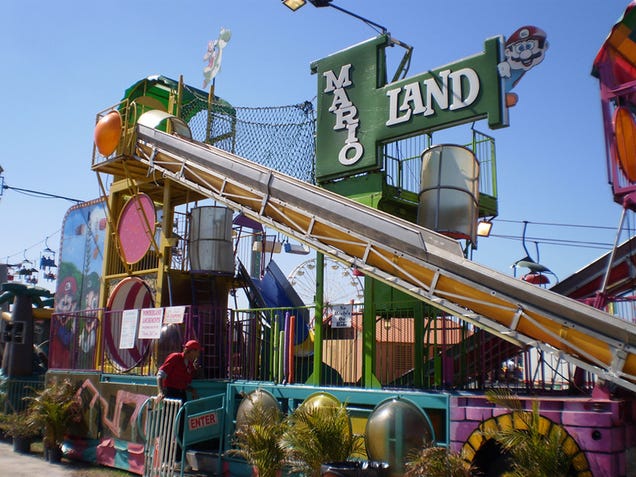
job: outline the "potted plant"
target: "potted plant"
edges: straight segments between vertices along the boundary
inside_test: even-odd
[[[567,436],[565,430],[558,426],[553,426],[546,435],[537,401],[533,401],[531,410],[526,410],[519,398],[506,389],[487,391],[486,396],[489,401],[510,411],[522,424],[517,427],[485,431],[483,436],[495,440],[511,457],[511,470],[501,475],[520,477],[565,477],[571,475],[573,465],[572,458],[564,449],[563,443]]]
[[[285,452],[281,443],[281,439],[284,433],[286,424],[279,409],[275,407],[265,406],[261,401],[254,401],[252,407],[243,416],[235,431],[232,442],[235,447],[226,452],[230,455],[235,455],[244,459],[253,467],[254,474],[260,477],[275,477],[281,474],[285,459]]]
[[[13,442],[13,450],[16,452],[28,453],[30,450],[30,446],[34,438],[38,436],[39,430],[28,423],[25,412],[18,412],[20,413],[0,414],[0,429],[4,432],[6,436],[11,437]]]
[[[472,474],[472,466],[462,458],[460,454],[452,451],[445,447],[436,446],[431,443],[426,443],[423,447],[408,454],[405,465],[406,471],[403,477],[470,477]]]
[[[319,477],[321,473],[321,465],[327,463],[344,463],[349,459],[355,456],[363,456],[363,441],[362,437],[353,433],[347,408],[345,404],[339,403],[335,405],[310,405],[304,404],[300,406],[287,416],[287,428],[283,438],[283,445],[287,453],[287,460],[292,470],[306,475],[310,477]]]
[[[62,443],[71,425],[81,420],[81,403],[76,395],[76,389],[69,379],[59,381],[57,380],[47,384],[43,389],[36,391],[35,395],[25,398],[29,401],[26,413],[26,421],[29,426],[42,430],[45,455],[50,462],[59,462],[62,456]]]

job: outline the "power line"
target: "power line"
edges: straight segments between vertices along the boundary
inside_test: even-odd
[[[613,246],[613,243],[607,242],[580,241],[578,240],[560,239],[540,237],[525,237],[526,242],[560,246],[586,248],[608,250]],[[491,232],[490,237],[492,237],[510,240],[523,241],[523,237],[520,236],[492,234]]]
[[[513,220],[509,220],[497,218],[493,220],[496,222],[522,224],[526,223],[530,225],[534,225],[551,226],[560,227],[583,228],[591,229],[614,230],[614,231],[618,228],[615,226],[600,226],[596,225],[574,224],[561,223],[539,222],[529,221]]]
[[[23,258],[29,250],[33,249],[37,247],[41,247],[44,243],[45,247],[48,239],[60,233],[62,229],[60,228],[55,232],[49,235],[44,239],[18,252],[8,255],[4,256],[6,260],[6,263],[8,263],[12,257],[20,256]]]
[[[539,244],[559,246],[605,250],[611,250],[615,242],[609,242],[586,240],[578,240],[544,237],[537,237],[525,236],[525,241]],[[554,222],[539,222],[496,218],[496,222],[501,223],[543,226],[562,228],[570,228],[603,231],[610,231],[615,233],[619,230],[617,226],[604,226],[585,224],[562,223]],[[491,233],[490,236],[503,239],[520,241],[524,241],[524,237],[516,235],[497,234]],[[623,229],[622,233],[627,233],[631,235],[631,226]]]
[[[28,195],[34,197],[54,198],[66,200],[78,203],[84,202],[83,200],[75,199],[59,195],[38,191],[20,188],[10,186],[3,184],[1,189],[8,189],[23,193],[24,195]]]
[[[4,183],[4,179],[1,174],[4,171],[0,165],[0,198],[2,195],[2,191],[6,189],[12,190],[31,197],[42,198],[60,199],[70,201],[78,204],[84,202],[83,200],[76,199],[56,194],[10,186]],[[52,236],[60,233],[61,229],[58,229],[57,231],[49,235],[44,239],[31,246],[26,248],[21,251],[6,256],[6,263],[9,263],[10,259],[19,255],[22,255],[25,259],[27,251],[42,245],[44,243],[48,247],[47,241]]]

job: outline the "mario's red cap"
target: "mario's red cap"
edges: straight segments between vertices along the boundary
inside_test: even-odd
[[[184,348],[187,350],[196,350],[200,351],[202,348],[200,344],[197,340],[190,340],[185,343]]]
[[[542,46],[547,37],[547,35],[544,30],[535,26],[531,25],[527,25],[519,28],[508,38],[506,42],[506,46],[513,44],[520,41],[524,41],[534,39],[538,40],[541,46]]]

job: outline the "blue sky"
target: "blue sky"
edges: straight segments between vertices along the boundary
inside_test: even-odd
[[[114,0],[102,2],[4,0],[0,31],[1,67],[5,81],[0,129],[0,164],[6,185],[86,200],[99,196],[98,180],[90,169],[95,115],[119,101],[127,87],[148,75],[161,74],[201,88],[207,42],[217,37],[222,26],[232,32],[216,82],[216,94],[237,106],[281,106],[312,100],[316,94],[316,78],[310,74],[310,62],[374,36],[376,32],[363,23],[331,8],[318,9],[308,4],[294,14],[277,0],[137,1]],[[531,3],[507,0],[433,2],[425,0],[333,0],[338,5],[386,26],[394,37],[414,47],[409,76],[482,51],[484,40],[495,35],[509,36],[521,25],[535,25],[546,31],[550,45],[545,60],[522,79],[515,89],[520,101],[510,112],[510,127],[490,132],[484,123],[476,126],[495,137],[497,143],[499,212],[491,238],[480,240],[474,260],[505,273],[512,274],[511,264],[525,255],[520,239],[524,221],[528,221],[527,242],[533,255],[538,241],[541,262],[563,279],[611,248],[621,211],[612,199],[606,172],[598,83],[590,74],[594,57],[612,27],[627,6],[627,1],[538,0]],[[45,245],[58,251],[62,220],[72,202],[32,197],[5,189],[0,199],[0,262],[18,263],[25,257],[37,263]],[[562,239],[568,246],[545,243]],[[293,263],[283,263],[281,268],[289,270]]]

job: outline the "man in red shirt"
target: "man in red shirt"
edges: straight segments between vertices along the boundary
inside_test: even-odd
[[[157,397],[159,401],[164,397],[183,400],[183,402],[187,401],[187,391],[191,392],[193,399],[198,399],[197,391],[190,385],[198,367],[197,360],[202,349],[200,343],[196,340],[189,340],[184,346],[184,352],[179,352],[171,353],[160,367],[157,374],[157,383],[159,392]]]

